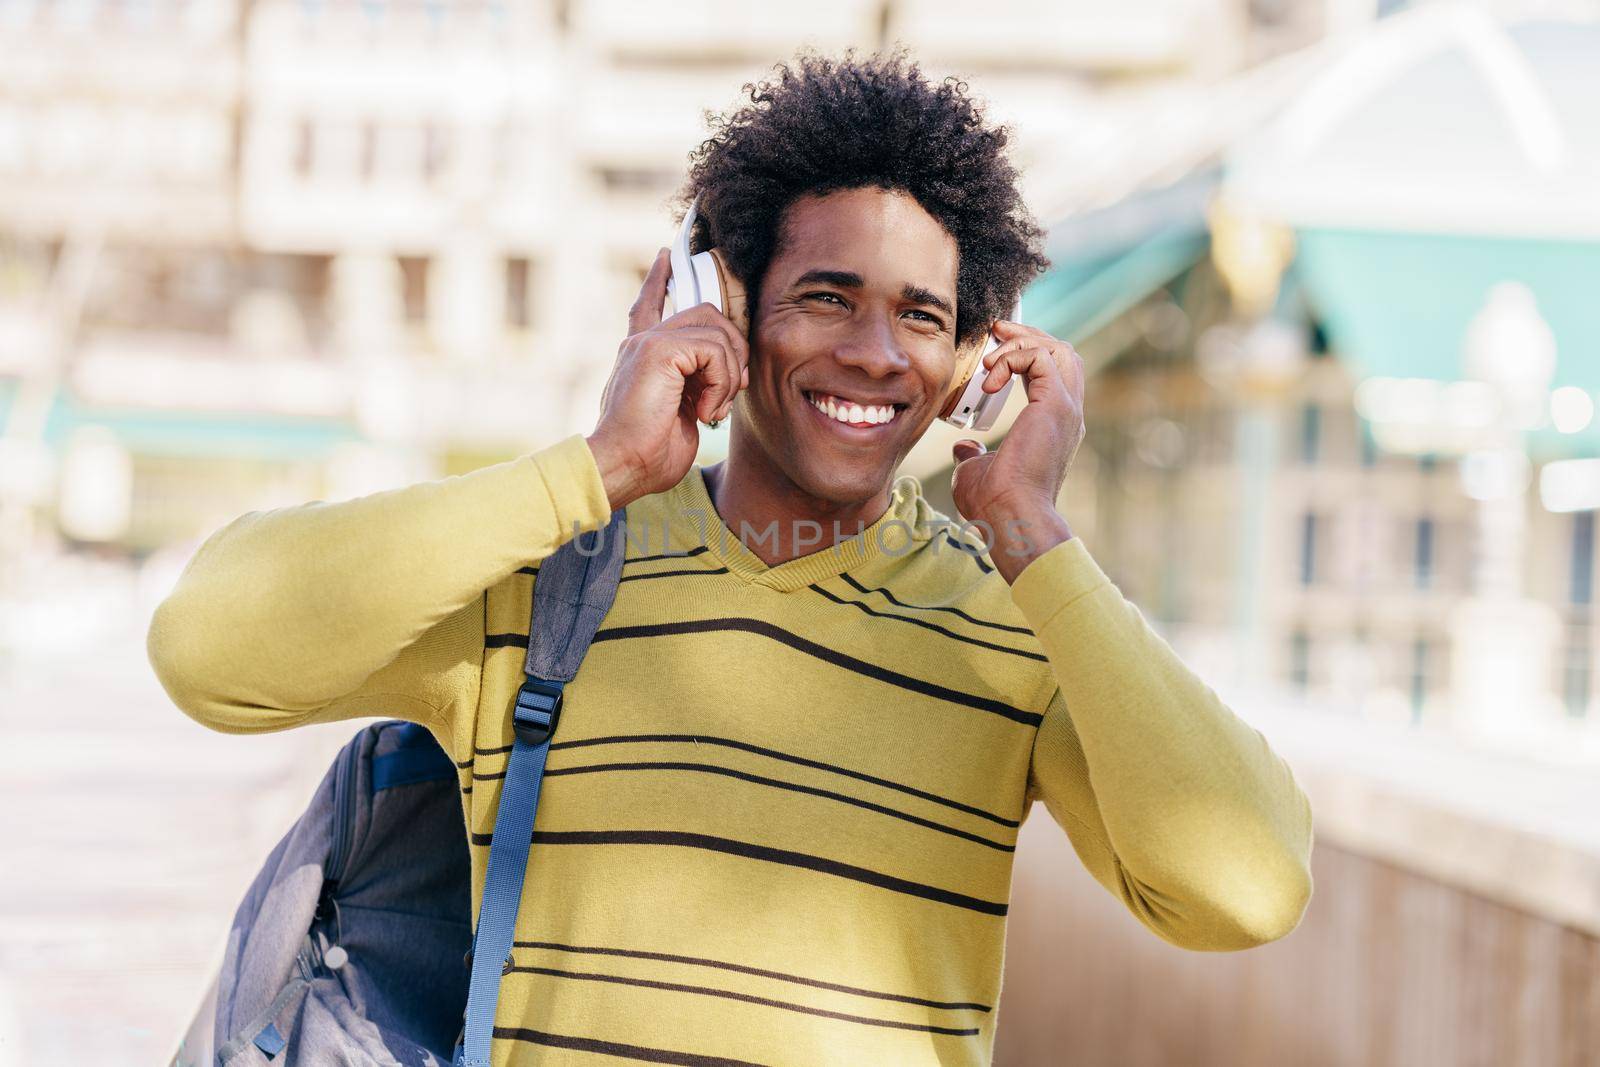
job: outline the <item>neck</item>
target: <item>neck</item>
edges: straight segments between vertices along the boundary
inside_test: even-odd
[[[750,456],[752,450],[731,448],[729,457],[703,470],[707,491],[719,516],[731,532],[769,567],[825,549],[860,534],[887,511],[893,490],[887,486],[863,502],[840,503],[819,498],[804,491],[763,456],[757,461]]]

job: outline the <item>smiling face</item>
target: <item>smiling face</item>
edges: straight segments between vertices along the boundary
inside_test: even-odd
[[[954,237],[909,195],[872,187],[799,198],[785,212],[782,237],[761,283],[750,364],[750,385],[739,397],[743,417],[734,423],[735,451],[745,453],[740,437],[760,450],[760,461],[780,472],[805,495],[838,504],[860,503],[888,490],[897,467],[938,413],[954,375],[958,251]]]

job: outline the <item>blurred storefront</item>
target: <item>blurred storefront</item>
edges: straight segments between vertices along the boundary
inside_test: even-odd
[[[1065,489],[1062,511],[1124,591],[1293,767],[1315,810],[1314,899],[1300,928],[1284,941],[1235,956],[1193,955],[1160,943],[1084,873],[1051,824],[1028,823],[1013,892],[1005,1011],[995,1063],[1244,1064],[1585,1065],[1599,1050],[1600,842],[1593,818],[1600,721],[1594,706],[1594,511],[1600,507],[1596,280],[1600,280],[1600,145],[1593,101],[1600,99],[1600,24],[1590,9],[1497,18],[1484,6],[1438,4],[1397,14],[1350,41],[1329,41],[1272,117],[1226,146],[1205,215],[1206,253],[1166,281],[1153,268],[1137,301],[1110,324],[1085,321],[1068,295],[1026,304],[1037,322],[1082,322],[1073,338],[1088,363],[1088,435]],[[1146,243],[1187,229],[1172,225],[1122,242],[1122,255],[1136,264]],[[1069,260],[1063,289],[1095,288]]]
[[[1193,133],[1172,150],[1183,177],[1135,189],[1111,207],[1077,213],[1052,230],[1053,271],[1027,292],[1024,318],[1075,343],[1087,363],[1089,433],[1064,492],[1063,509],[1111,575],[1204,674],[1344,705],[1354,715],[1451,730],[1531,751],[1600,747],[1594,713],[1594,509],[1600,505],[1600,426],[1592,417],[1600,386],[1600,307],[1591,296],[1600,271],[1600,152],[1589,103],[1600,95],[1590,58],[1600,46],[1596,23],[1541,17],[1497,19],[1482,9],[1439,5],[1392,16],[1355,44],[1334,40],[1287,60],[1274,82],[1252,86],[1260,122]],[[921,452],[932,489],[947,483],[948,445]]]

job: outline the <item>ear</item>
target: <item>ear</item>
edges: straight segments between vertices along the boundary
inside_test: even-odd
[[[729,267],[720,249],[714,248],[708,249],[717,270],[719,287],[722,294],[723,312],[748,339],[749,333],[749,321],[747,293],[744,285]]]

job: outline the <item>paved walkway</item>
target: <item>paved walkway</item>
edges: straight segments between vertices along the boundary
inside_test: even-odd
[[[230,737],[204,730],[171,705],[145,660],[144,640],[151,597],[128,571],[105,566],[87,585],[80,573],[69,589],[0,604],[7,637],[0,651],[0,857],[0,1067],[46,1064],[146,1067],[166,1063],[217,958],[233,909],[260,862],[299,812],[332,756],[357,727],[345,723],[256,737]],[[86,595],[94,599],[92,612],[73,602]]]

